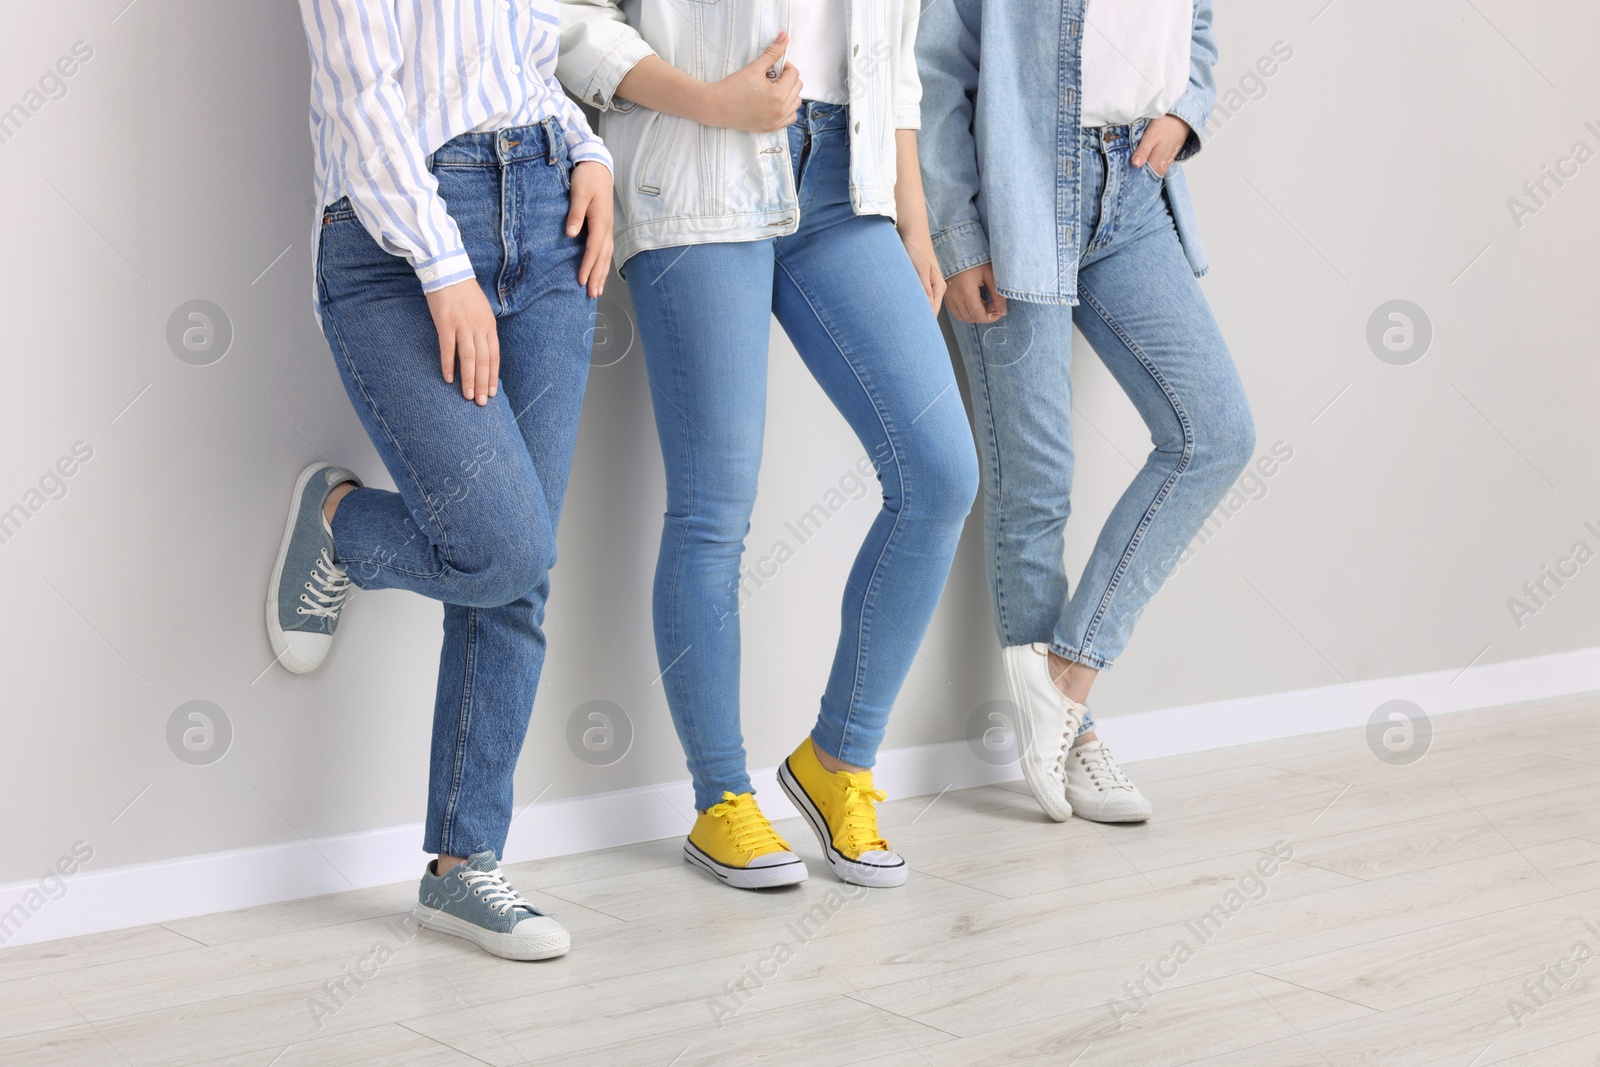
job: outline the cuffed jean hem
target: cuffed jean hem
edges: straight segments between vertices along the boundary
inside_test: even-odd
[[[1113,662],[1097,654],[1083,650],[1069,648],[1055,641],[1051,641],[1049,647],[1051,652],[1064,659],[1098,670],[1108,670],[1113,666]]]

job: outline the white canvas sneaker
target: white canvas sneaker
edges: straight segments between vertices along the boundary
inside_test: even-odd
[[[1009,691],[1017,712],[1019,760],[1024,778],[1046,814],[1056,821],[1064,821],[1073,814],[1073,803],[1069,801],[1066,788],[1068,751],[1076,736],[1087,709],[1083,705],[1073,702],[1058,690],[1050,678],[1048,645],[1035,643],[1004,648],[1003,655]]]

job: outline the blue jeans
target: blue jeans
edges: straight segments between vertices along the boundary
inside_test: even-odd
[[[838,484],[863,493],[875,474],[884,500],[845,583],[839,642],[812,737],[823,750],[849,764],[872,767],[890,712],[937,604],[978,482],[976,458],[947,349],[914,269],[890,218],[853,212],[848,181],[850,130],[845,108],[808,102],[789,132],[789,152],[800,205],[799,232],[769,240],[684,246],[640,252],[625,267],[644,346],[666,472],[667,507],[654,587],[654,624],[662,680],[702,810],[719,801],[723,792],[751,791],[739,723],[740,605],[774,574],[741,576],[741,559],[755,499],[763,436],[771,317],[775,314],[812,375],[855,432],[867,454]],[[767,557],[777,568],[843,500],[819,502]]]
[[[345,387],[399,492],[360,488],[343,498],[332,524],[338,560],[362,589],[405,589],[444,602],[444,634],[436,698],[424,850],[459,856],[503,848],[511,817],[513,777],[546,652],[542,622],[556,550],[556,527],[569,472],[589,362],[595,305],[576,280],[585,240],[564,235],[571,167],[560,127],[550,122],[488,134],[463,134],[438,149],[430,163],[497,320],[501,350],[500,391],[481,409],[442,379],[437,334],[415,273],[404,259],[382,250],[343,200],[325,210],[317,269],[322,323]]]
[[[1145,125],[1082,130],[1079,155],[1084,192],[1080,224],[1089,240],[1080,266],[1078,306],[1008,301],[1008,314],[994,325],[954,324],[971,385],[978,441],[986,478],[984,506],[988,575],[1000,640],[1006,646],[1046,641],[1059,656],[1099,669],[1109,668],[1126,646],[1137,619],[1252,456],[1255,428],[1235,366],[1178,239],[1161,180],[1149,166],[1134,170],[1128,161]],[[1076,324],[1149,427],[1154,448],[1108,517],[1075,591],[1070,594],[1062,555],[1073,477],[1071,331]]]

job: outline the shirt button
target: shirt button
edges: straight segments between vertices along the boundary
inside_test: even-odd
[[[520,65],[513,65],[511,69],[513,74],[519,74],[523,71]]]
[[[503,11],[509,11],[511,8],[511,4],[508,2],[502,2],[500,6]]]
[[[424,281],[432,281],[436,276],[436,272],[432,269],[427,269],[422,272],[422,277]]]

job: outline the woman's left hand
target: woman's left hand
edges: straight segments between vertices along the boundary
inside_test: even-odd
[[[934,314],[938,314],[947,288],[947,284],[938,263],[928,227],[925,225],[919,228],[910,227],[900,231],[901,238],[929,300]]]
[[[1157,176],[1165,177],[1180,150],[1184,147],[1192,131],[1190,126],[1181,118],[1168,114],[1150,121],[1131,159],[1131,165],[1136,168],[1148,165],[1152,166]]]
[[[598,298],[602,293],[610,269],[613,250],[613,177],[609,168],[597,161],[583,161],[574,166],[571,179],[570,207],[566,230],[568,237],[575,237],[587,226],[586,250],[579,270],[578,281],[588,289],[590,298]]]

